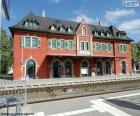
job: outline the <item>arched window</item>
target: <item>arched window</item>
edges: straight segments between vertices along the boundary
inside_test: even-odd
[[[82,30],[82,36],[86,36],[87,32],[86,27],[83,27]]]
[[[72,63],[70,61],[66,61],[68,62],[65,62],[65,76],[68,77],[72,77]]]
[[[60,78],[61,76],[61,63],[59,61],[55,60],[56,61],[52,62],[52,74],[54,78]]]
[[[102,64],[102,62],[101,61],[97,61],[96,66],[96,74],[99,75],[103,75]]]
[[[36,72],[36,65],[35,61],[31,59],[32,60],[28,60],[26,64],[26,75],[30,76],[28,77],[31,78],[35,78]]]
[[[105,64],[106,66],[106,73],[107,75],[111,75],[111,64],[108,60]]]

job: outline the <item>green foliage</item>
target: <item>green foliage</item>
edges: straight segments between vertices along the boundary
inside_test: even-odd
[[[140,61],[140,49],[137,44],[138,43],[132,43],[132,60],[136,62]]]
[[[7,72],[8,67],[12,65],[13,63],[13,40],[11,36],[10,39],[7,35],[6,31],[4,31],[6,30],[2,28],[0,29],[1,41],[1,51],[0,49],[1,53],[1,72],[2,74],[6,74]]]

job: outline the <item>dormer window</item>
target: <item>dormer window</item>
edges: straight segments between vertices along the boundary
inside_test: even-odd
[[[60,32],[65,32],[65,30],[63,26],[60,27]]]
[[[39,24],[36,20],[32,20],[31,18],[31,20],[27,19],[24,23],[25,28],[26,27],[35,28],[39,26]]]
[[[86,27],[82,27],[82,36],[86,36],[87,35],[87,31]]]
[[[94,35],[97,36],[98,36],[98,31],[95,31]]]
[[[107,37],[110,37],[111,36],[109,31],[108,33],[107,31]]]
[[[98,35],[101,36],[101,31],[98,31]]]
[[[56,30],[53,24],[51,27],[52,32],[53,31],[55,31]]]
[[[101,36],[104,36],[104,32],[102,30],[101,32]]]
[[[73,32],[71,28],[68,28],[68,32],[71,33]]]
[[[29,26],[29,22],[27,20],[24,25],[26,26],[24,27],[28,27]]]

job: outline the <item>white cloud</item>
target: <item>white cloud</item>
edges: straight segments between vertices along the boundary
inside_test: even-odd
[[[114,22],[118,19],[124,16],[130,16],[135,14],[135,11],[131,9],[132,10],[121,9],[117,9],[114,11],[106,11],[105,13],[105,17],[108,21],[113,22]]]
[[[80,14],[78,15],[74,18],[72,20],[77,22],[81,22],[83,18],[84,18],[84,19],[86,22],[87,23],[95,25],[98,25],[100,20],[100,24],[103,26],[108,26],[108,23],[106,22],[101,21],[100,18],[96,17],[97,18],[93,18],[85,14]]]
[[[120,24],[119,29],[120,29],[129,30],[127,31],[140,28],[140,19],[136,19],[134,20],[126,21]]]
[[[71,20],[73,20],[77,22],[81,22],[83,18],[84,18],[87,23],[93,23],[94,22],[93,18],[90,17],[84,14],[79,14],[81,15],[77,15],[76,17]]]
[[[135,20],[126,21],[120,24],[118,28],[121,30],[124,30],[129,32],[133,34],[140,34],[140,19],[133,19]]]
[[[73,13],[75,17],[74,17],[71,19],[77,22],[81,22],[83,18],[85,19],[86,23],[93,24],[94,25],[98,25],[99,23],[100,20],[100,24],[106,26],[109,24],[105,21],[103,23],[102,19],[101,21],[99,17],[94,17],[94,18],[89,15],[88,16],[89,12],[83,4],[80,8],[81,9],[74,10]]]
[[[54,3],[58,3],[62,0],[49,0],[50,2]]]

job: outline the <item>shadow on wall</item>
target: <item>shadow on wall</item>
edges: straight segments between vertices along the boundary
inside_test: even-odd
[[[42,61],[38,68],[37,73],[37,77],[38,75],[39,79],[43,79],[47,77],[49,77],[49,67],[47,66],[48,64],[48,60],[49,60],[46,56]]]

